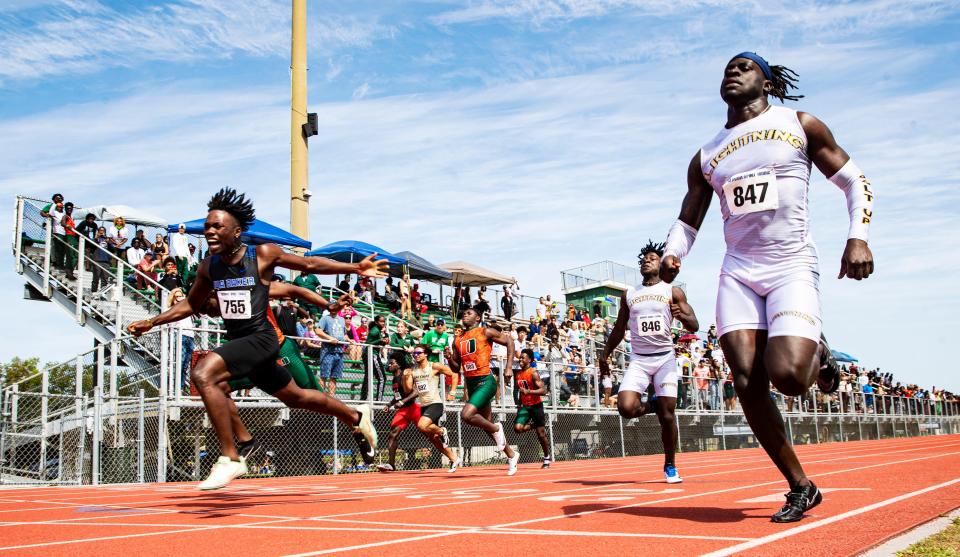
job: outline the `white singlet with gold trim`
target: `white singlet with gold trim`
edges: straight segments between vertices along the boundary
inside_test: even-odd
[[[727,252],[742,255],[772,253],[783,254],[803,252],[813,244],[809,234],[808,193],[811,163],[807,153],[807,138],[794,109],[770,105],[765,112],[730,129],[724,129],[700,149],[701,171],[718,196],[723,218]]]
[[[631,339],[630,344],[632,354],[652,354],[667,351],[673,351],[673,343],[671,331],[671,326],[673,319],[670,307],[670,303],[672,299],[672,285],[662,281],[650,286],[639,285],[629,288],[626,294],[627,305],[630,313],[628,324]]]

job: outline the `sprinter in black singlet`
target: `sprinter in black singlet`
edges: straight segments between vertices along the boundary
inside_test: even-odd
[[[301,389],[292,379],[288,371],[276,362],[282,338],[268,303],[270,281],[277,266],[314,274],[355,274],[382,278],[386,260],[374,261],[371,256],[356,264],[346,264],[319,257],[303,257],[285,252],[276,244],[263,244],[255,247],[244,244],[240,236],[256,218],[252,202],[231,188],[223,188],[208,202],[208,214],[203,228],[210,255],[199,264],[196,280],[186,299],[154,318],[135,322],[128,326],[128,331],[135,335],[143,334],[154,326],[178,321],[202,310],[211,292],[215,292],[229,341],[201,361],[191,372],[191,377],[201,396],[220,443],[221,455],[207,478],[199,487],[204,490],[222,488],[235,478],[248,472],[245,461],[238,455],[227,397],[218,384],[233,378],[248,377],[258,387],[294,408],[303,408],[334,417],[354,426],[365,462],[372,462],[377,439],[372,420],[372,409],[366,405],[350,408],[337,399],[316,391]]]

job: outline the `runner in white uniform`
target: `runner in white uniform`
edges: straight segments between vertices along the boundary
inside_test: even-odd
[[[787,93],[796,86],[796,74],[783,66],[771,66],[757,54],[746,52],[734,56],[726,66],[720,94],[728,106],[726,127],[694,155],[687,172],[688,189],[679,218],[669,232],[660,276],[672,282],[701,225],[715,191],[720,201],[727,251],[720,274],[717,305],[717,325],[724,354],[734,373],[734,381],[745,415],[759,441],[790,484],[786,505],[771,518],[776,522],[796,522],[823,497],[806,476],[786,436],[782,419],[769,394],[770,383],[786,396],[801,396],[816,381],[822,391],[833,392],[839,384],[838,369],[821,334],[818,256],[809,232],[807,197],[811,162],[845,193],[851,224],[838,278],[866,279],[873,271],[873,256],[866,242],[872,214],[873,193],[869,182],[821,121],[809,114],[767,104],[770,93],[782,101],[801,98]]]
[[[627,290],[622,297],[617,319],[600,360],[601,372],[609,374],[609,359],[613,351],[621,342],[628,326],[631,334],[631,356],[628,368],[624,374],[618,394],[618,412],[628,419],[645,415],[653,408],[657,413],[664,450],[664,473],[668,483],[678,483],[682,481],[676,469],[675,456],[677,441],[677,430],[674,417],[677,397],[678,377],[671,325],[676,317],[688,331],[697,331],[699,326],[695,313],[688,303],[684,292],[659,278],[660,261],[664,244],[650,243],[644,247],[639,256],[643,283]],[[643,402],[642,397],[647,391],[652,379],[657,401]]]

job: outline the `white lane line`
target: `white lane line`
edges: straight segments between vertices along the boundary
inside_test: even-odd
[[[13,546],[0,547],[0,551],[5,551],[38,547],[44,547],[80,543],[144,537],[197,531],[201,531],[229,528],[234,525],[216,525],[214,526],[201,526],[179,529],[145,533],[87,538],[36,543]],[[288,520],[266,521],[259,523],[253,523],[248,525],[266,524],[300,520],[301,519],[292,519]]]
[[[653,538],[704,540],[721,541],[748,541],[755,538],[696,535],[665,534],[653,533],[635,533],[592,531],[558,530],[534,530],[524,529],[498,528],[496,529],[483,529],[469,533],[494,534],[506,534],[562,536],[612,537],[628,537]]]
[[[376,547],[455,535],[470,534],[522,525],[605,512],[609,512],[623,509],[712,495],[766,486],[782,482],[782,480],[774,481],[722,489],[714,491],[667,498],[657,500],[574,513],[567,513],[562,515],[494,525],[481,529],[441,533],[366,544],[329,549],[286,556],[287,557],[304,557]],[[811,477],[818,477],[856,471],[865,469],[956,455],[960,452],[952,452],[936,455],[931,455],[898,461],[881,463],[822,473]]]
[[[934,485],[856,509],[779,532],[706,554],[702,557],[722,557],[757,547],[789,537],[823,526],[837,522],[930,492],[960,483],[960,477],[946,482]]]
[[[565,493],[571,493],[597,489],[595,485],[579,488],[512,495],[475,499],[451,501],[405,507],[385,508],[317,516],[309,519],[352,517],[386,513],[392,513],[449,506],[481,503],[535,496],[555,495]],[[858,455],[828,458],[823,460],[808,461],[804,464],[829,463],[867,456],[883,456],[928,449],[924,447],[874,453],[869,455]],[[764,458],[765,465],[749,468],[742,468],[735,470],[723,470],[707,473],[690,475],[685,473],[685,477],[689,479],[753,471],[768,470],[772,465]],[[635,475],[636,471],[630,471],[617,474],[609,474],[593,477],[598,478],[606,478]],[[623,486],[638,483],[654,483],[659,484],[663,481],[658,479],[637,482],[631,481],[618,482]],[[783,483],[782,479],[757,485],[774,485]],[[709,465],[695,467],[685,467],[684,470],[712,467]],[[611,484],[604,487],[615,487]]]
[[[102,499],[106,497],[140,497],[147,491],[168,494],[195,493],[195,483],[185,484],[113,484],[104,486],[80,488],[73,486],[48,486],[35,490],[37,495],[46,494],[53,490],[73,490],[71,494],[90,493],[87,497],[71,497],[57,498],[62,501],[85,499]],[[624,467],[624,461],[628,463],[636,461],[638,466],[652,466],[643,462],[658,457],[658,455],[643,455],[593,461],[596,465],[580,466],[585,461],[562,461],[555,463],[551,471],[539,474],[545,477],[572,473],[580,474],[594,470],[615,469]],[[947,438],[957,436],[937,436],[936,443],[929,437],[844,442],[861,447],[850,449],[846,453],[873,451],[888,445],[900,447],[940,447]],[[767,459],[758,448],[722,450],[685,453],[684,461],[695,463],[702,461],[727,461]],[[317,484],[304,482],[302,477],[241,480],[235,484],[235,489],[229,488],[222,492],[227,493],[252,489],[268,488],[272,490],[291,489],[302,487],[308,490],[317,488]],[[390,475],[364,473],[339,476],[340,480],[358,484],[352,487],[346,484],[332,487],[341,490],[361,489],[363,483],[381,483],[385,486],[422,485],[423,479],[404,484],[397,484],[386,480]],[[795,446],[802,458],[815,457],[834,453],[833,444]],[[405,471],[397,474],[414,479],[436,471]],[[471,481],[496,478],[497,474],[460,476],[465,480]],[[464,470],[483,471],[497,471],[496,466],[466,467]],[[9,502],[26,503],[37,502],[29,499],[8,499]],[[736,456],[745,452],[759,452],[759,454]],[[317,479],[333,479],[327,475]],[[447,477],[455,479],[456,475]]]

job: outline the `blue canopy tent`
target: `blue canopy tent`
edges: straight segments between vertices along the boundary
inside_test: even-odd
[[[408,272],[411,278],[422,280],[433,280],[450,281],[453,277],[452,273],[435,265],[426,259],[410,251],[402,251],[395,254],[396,256],[405,260],[408,268]]]
[[[858,359],[846,353],[835,350],[831,350],[833,356],[838,362],[849,363],[858,362]]]
[[[273,243],[281,245],[309,249],[312,243],[289,232],[264,221],[254,220],[247,231],[242,234],[241,238],[245,243],[256,245],[267,243]],[[204,231],[204,218],[185,222],[186,233],[202,235]],[[178,231],[179,224],[171,224],[166,227],[171,234]]]
[[[378,259],[386,259],[392,268],[400,268],[406,264],[406,260],[376,246],[362,241],[344,240],[331,243],[307,252],[307,256],[320,256],[346,263],[355,263],[376,252]]]

